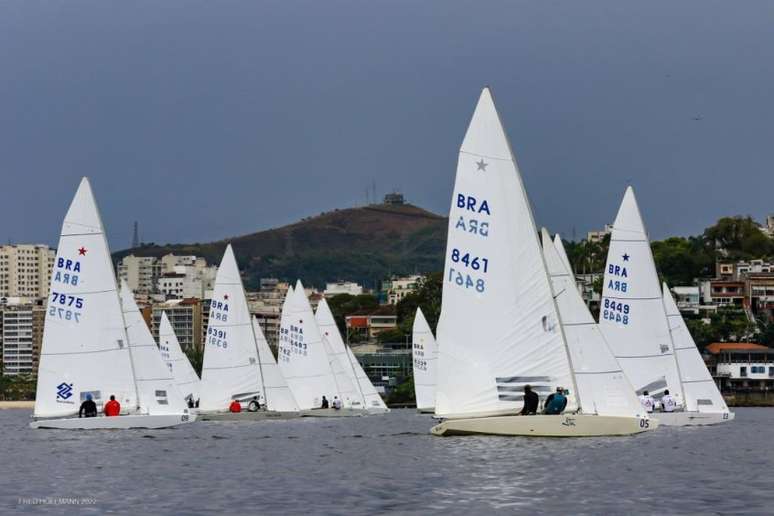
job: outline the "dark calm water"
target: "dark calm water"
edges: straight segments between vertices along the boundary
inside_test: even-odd
[[[176,429],[153,431],[72,432],[28,429],[29,410],[0,410],[0,468],[0,513],[21,512],[161,514],[223,514],[372,513],[385,512],[422,514],[441,511],[454,514],[508,513],[621,514],[774,513],[774,431],[774,409],[738,409],[736,422],[707,428],[667,428],[631,438],[557,439],[479,437],[439,438],[429,436],[431,418],[406,409],[373,417],[235,423],[199,422]],[[63,505],[74,498],[91,505]]]

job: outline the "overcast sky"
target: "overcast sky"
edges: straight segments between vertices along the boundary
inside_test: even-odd
[[[4,0],[0,8],[0,240],[55,243],[67,207],[81,175],[90,175],[114,250],[129,246],[133,220],[139,220],[142,239],[159,243],[206,241],[278,226],[322,211],[365,203],[365,189],[375,180],[378,196],[398,187],[411,202],[441,214],[448,211],[458,148],[482,85],[492,85],[539,223],[572,238],[612,220],[628,181],[635,187],[651,236],[696,234],[725,214],[749,214],[759,219],[774,211],[774,2],[713,0],[671,2],[587,1],[351,1],[153,1],[141,2]]]

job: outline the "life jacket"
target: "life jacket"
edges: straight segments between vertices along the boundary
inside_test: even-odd
[[[115,400],[110,400],[105,404],[104,408],[104,412],[106,416],[118,416],[120,413],[120,403]]]
[[[560,393],[555,393],[553,397],[545,409],[545,414],[560,414],[566,405],[567,401],[566,397]]]

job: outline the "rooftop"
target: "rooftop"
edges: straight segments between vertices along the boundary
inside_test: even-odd
[[[705,349],[712,354],[717,354],[724,351],[729,352],[740,351],[744,352],[749,351],[764,351],[770,349],[767,346],[753,343],[713,343],[708,345]]]

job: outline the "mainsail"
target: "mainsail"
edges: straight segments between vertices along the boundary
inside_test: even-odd
[[[187,409],[182,393],[178,391],[172,374],[160,355],[159,350],[147,325],[135,301],[133,293],[126,283],[122,282],[120,294],[130,351],[140,402],[140,409],[141,413],[157,414],[184,413]]]
[[[302,284],[298,281],[294,290],[290,291],[283,306],[278,347],[278,360],[281,371],[291,390],[301,410],[320,408],[323,396],[330,400],[339,395],[334,376],[316,321]]]
[[[642,407],[632,387],[614,356],[576,287],[576,283],[569,269],[561,240],[557,238],[553,243],[547,231],[542,229],[543,250],[571,359],[571,363],[583,412],[603,415],[636,417],[643,413]]]
[[[264,383],[266,402],[268,410],[280,412],[299,412],[299,407],[282,374],[256,318],[252,318],[252,322],[257,344],[261,371]]]
[[[664,309],[659,281],[648,239],[632,187],[628,186],[614,223],[606,265],[600,310],[599,324],[618,361],[639,395],[646,390],[657,399],[669,388],[674,396],[682,392],[672,348],[672,343]]]
[[[346,351],[346,346],[341,336],[332,313],[324,297],[319,301],[315,315],[316,320],[327,351],[329,350],[329,357],[336,381],[337,387],[345,407],[360,408],[365,408],[365,399],[356,376],[355,369]]]
[[[159,349],[162,357],[173,376],[178,390],[186,400],[190,399],[196,402],[200,397],[200,380],[196,372],[181,347],[168,318],[166,312],[162,312],[159,330]]]
[[[685,407],[688,411],[711,412],[728,412],[728,408],[705,364],[677,306],[665,282],[662,287],[664,307],[668,321],[683,390]]]
[[[228,409],[230,400],[246,401],[255,396],[264,397],[263,388],[252,324],[239,271],[231,245],[228,245],[218,270],[210,306],[209,319],[206,336],[201,383],[201,394],[200,409],[204,411],[223,411]]]
[[[450,210],[444,276],[442,308],[437,331],[439,358],[436,398],[436,415],[443,417],[470,417],[516,413],[523,406],[523,387],[528,383],[541,393],[559,386],[572,387],[572,378],[565,344],[530,205],[514,158],[489,89],[484,88],[460,149],[453,197]],[[577,409],[573,392],[568,401],[567,411]]]
[[[412,339],[413,371],[417,410],[429,410],[435,407],[436,372],[437,366],[437,345],[431,329],[424,316],[422,310],[418,306],[413,324]]]
[[[115,395],[126,411],[137,408],[137,395],[114,271],[102,222],[88,179],[84,176],[64,219],[51,279],[39,367],[34,415],[39,418],[75,415],[86,395],[90,393],[99,405],[111,395]]]

